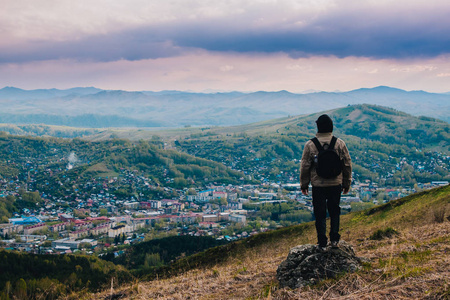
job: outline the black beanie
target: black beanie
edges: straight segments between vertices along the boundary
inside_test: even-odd
[[[318,118],[316,122],[318,130],[318,133],[323,133],[332,132],[333,130],[333,123],[331,119],[328,115],[324,114]]]

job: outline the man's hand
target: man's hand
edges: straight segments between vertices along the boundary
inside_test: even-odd
[[[343,187],[342,190],[343,195],[344,194],[348,194],[349,190],[349,187]]]
[[[303,195],[308,195],[308,189],[301,189]]]

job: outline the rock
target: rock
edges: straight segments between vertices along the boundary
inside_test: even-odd
[[[326,251],[320,251],[317,245],[309,245],[311,244],[297,246],[291,249],[286,260],[281,263],[277,270],[277,278],[281,287],[289,287],[293,289],[307,285],[316,283],[322,279],[329,278],[335,278],[336,276],[345,272],[354,272],[361,268],[361,263],[365,260],[356,256],[351,245],[344,241],[340,241],[339,248],[335,248],[328,247]]]

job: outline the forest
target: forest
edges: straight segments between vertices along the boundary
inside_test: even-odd
[[[80,291],[95,291],[105,287],[105,285],[111,282],[111,277],[118,284],[131,280],[133,278],[127,269],[120,266],[115,265],[111,262],[105,261],[92,256],[88,257],[79,255],[60,255],[32,254],[8,251],[0,249],[0,295],[0,299],[57,299],[61,296]]]

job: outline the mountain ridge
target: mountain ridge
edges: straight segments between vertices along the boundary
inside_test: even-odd
[[[367,103],[391,107],[417,116],[422,115],[436,118],[450,122],[450,94],[442,93],[430,93],[422,91],[407,91],[389,87],[381,86],[373,88],[363,88],[345,92],[317,92],[305,94],[296,94],[285,91],[270,92],[264,91],[250,93],[234,92],[212,94],[175,91],[164,91],[158,92],[140,91],[104,90],[93,88],[76,88],[65,90],[33,90],[29,91],[11,87],[0,89],[0,102],[4,107],[3,113],[13,116],[15,120],[14,124],[27,124],[27,113],[75,116],[89,114],[124,117],[135,119],[134,127],[140,127],[147,122],[166,127],[201,126],[219,126],[240,125],[293,115],[308,114],[349,105]],[[252,114],[248,115],[244,109],[252,110]],[[65,125],[60,122],[53,122],[53,125]],[[81,123],[76,127],[84,127]]]

